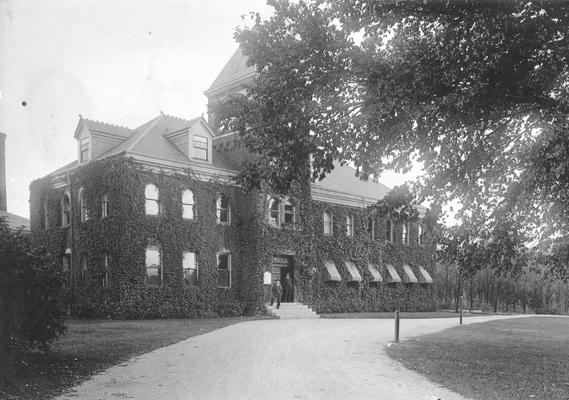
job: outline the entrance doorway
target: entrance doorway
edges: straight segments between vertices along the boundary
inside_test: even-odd
[[[278,279],[283,287],[283,294],[281,302],[294,302],[294,257],[281,255],[273,257],[271,267],[271,285]]]

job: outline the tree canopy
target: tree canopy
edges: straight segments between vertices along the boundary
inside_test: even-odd
[[[257,16],[253,25],[235,32],[243,52],[257,69],[257,77],[245,96],[223,104],[227,129],[240,132],[245,146],[259,156],[245,166],[240,178],[246,187],[259,187],[262,181],[269,182],[276,191],[286,192],[292,182],[303,177],[310,157],[314,179],[321,179],[333,169],[334,162],[353,164],[362,179],[375,179],[385,170],[408,171],[414,163],[421,163],[425,172],[413,188],[420,201],[427,199],[442,204],[457,200],[461,206],[460,217],[489,238],[505,226],[516,229],[515,237],[522,242],[540,235],[566,235],[569,231],[569,6],[566,2],[515,0],[457,0],[437,1],[353,0],[298,2],[270,0],[275,12],[266,21]]]

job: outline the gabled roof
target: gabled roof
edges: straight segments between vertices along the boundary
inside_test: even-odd
[[[313,183],[312,187],[334,192],[351,195],[355,197],[368,199],[377,201],[383,198],[391,189],[383,184],[378,182],[374,182],[370,180],[364,182],[355,176],[356,170],[352,167],[347,165],[341,166],[335,162],[334,168],[322,181]]]
[[[0,210],[0,218],[5,219],[7,223],[9,228],[14,230],[22,227],[24,231],[30,231],[30,220],[26,218],[10,213],[6,211]]]
[[[238,48],[223,68],[208,90],[206,90],[206,94],[214,90],[254,75],[256,71],[255,65],[248,65],[248,58],[242,54],[241,48]]]
[[[80,121],[73,137],[77,138],[79,132],[82,125],[86,126],[89,131],[94,132],[104,133],[116,136],[127,138],[134,132],[131,129],[121,126],[102,122],[94,120],[87,119],[80,116]]]

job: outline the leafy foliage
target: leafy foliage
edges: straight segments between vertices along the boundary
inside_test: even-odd
[[[292,2],[285,0],[273,0],[274,14],[265,21],[258,16],[253,27],[238,30],[236,36],[244,53],[257,68],[258,75],[245,97],[235,98],[220,106],[227,117],[229,129],[240,132],[246,146],[258,156],[241,175],[254,188],[263,180],[270,182],[276,190],[285,192],[289,184],[302,175],[302,166],[312,154],[312,179],[321,179],[332,169],[334,160],[354,163],[361,179],[376,178],[385,169],[408,170],[415,161],[423,164],[424,175],[413,189],[421,199],[431,199],[440,205],[457,199],[476,233],[488,237],[504,222],[521,221],[519,235],[531,233],[534,237],[554,232],[569,233],[569,62],[569,39],[566,28],[569,24],[569,5],[563,2],[515,0],[405,1],[380,0]]]
[[[0,325],[0,353],[4,355],[14,352],[37,348],[44,350],[48,349],[50,344],[64,333],[65,328],[60,310],[60,296],[62,283],[57,266],[53,263],[42,248],[31,248],[28,239],[22,232],[10,230],[4,220],[0,218],[0,268],[2,275],[0,282],[0,314],[2,318]]]

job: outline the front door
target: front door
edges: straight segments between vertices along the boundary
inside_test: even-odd
[[[272,274],[271,279],[273,284],[278,279],[283,287],[283,291],[282,302],[294,302],[294,294],[293,261],[293,256],[275,256],[272,261],[271,270]]]

